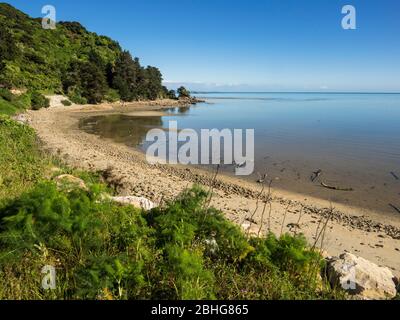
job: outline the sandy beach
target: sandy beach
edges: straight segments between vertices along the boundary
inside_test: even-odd
[[[346,252],[350,252],[392,269],[395,275],[400,276],[400,217],[385,215],[375,211],[346,205],[274,188],[273,183],[270,192],[268,187],[260,184],[244,181],[234,177],[219,175],[212,186],[215,195],[212,200],[212,205],[222,210],[227,218],[247,229],[251,234],[264,234],[270,229],[278,235],[283,232],[294,232],[303,233],[311,243],[324,250],[325,254],[336,255]],[[37,111],[28,111],[29,124],[35,129],[45,149],[61,158],[70,166],[95,171],[107,171],[106,180],[115,186],[120,195],[132,195],[146,197],[157,203],[172,199],[184,189],[195,183],[211,188],[213,177],[212,173],[182,166],[158,165],[147,164],[144,154],[137,150],[84,132],[78,126],[80,119],[96,115],[109,114],[123,114],[141,116],[162,115],[162,109],[182,105],[182,101],[164,100],[151,103],[141,102],[124,105],[116,104],[108,104],[84,106],[75,105],[68,107],[60,106],[54,98],[52,104],[57,106]],[[272,199],[264,208],[264,200],[270,195]],[[326,232],[320,233],[325,228]]]

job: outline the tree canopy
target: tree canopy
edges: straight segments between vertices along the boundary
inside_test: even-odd
[[[182,87],[179,87],[177,91],[178,93],[179,98],[190,98],[190,93],[184,86],[180,86]]]
[[[107,37],[89,31],[78,22],[59,22],[55,30],[46,30],[41,27],[40,19],[34,19],[5,3],[0,3],[0,86],[23,88],[50,92],[65,93],[76,103],[98,103],[110,96],[126,101],[154,99],[172,97],[172,93],[165,89],[162,85],[162,74],[158,68],[151,66],[144,67],[140,65],[139,59],[133,56],[127,51],[123,51],[117,42]]]

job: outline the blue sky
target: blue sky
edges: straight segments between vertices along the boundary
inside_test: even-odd
[[[51,4],[57,8],[57,20],[70,20],[79,21],[91,31],[110,36],[136,56],[140,57],[143,64],[155,65],[160,68],[168,85],[173,86],[183,83],[195,90],[238,91],[385,91],[400,92],[400,1],[396,0],[233,0],[123,0],[108,1],[46,0],[16,0],[7,2],[35,17],[40,16],[42,5]],[[343,30],[341,26],[342,15],[341,10],[345,4],[352,4],[357,10],[357,30]]]

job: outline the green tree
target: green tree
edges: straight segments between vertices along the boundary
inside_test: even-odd
[[[190,93],[184,86],[180,86],[182,87],[179,87],[177,91],[178,93],[179,98],[190,98]]]
[[[175,90],[169,90],[168,93],[167,97],[170,99],[175,99],[173,100],[177,99],[176,93]]]
[[[161,93],[162,98],[171,99],[175,100],[176,99],[177,99],[175,90],[167,90],[169,89],[165,86],[162,86]]]
[[[146,82],[146,90],[145,98],[152,100],[155,100],[161,96],[163,91],[162,84],[162,75],[158,68],[154,67],[148,66],[144,71]]]
[[[128,51],[123,51],[117,42],[105,36],[101,36],[89,31],[78,22],[59,22],[56,30],[43,30],[39,19],[34,19],[5,3],[0,3],[0,86],[9,87],[25,88],[32,90],[51,92],[65,92],[74,103],[100,102],[106,98],[128,101],[143,99],[155,99],[168,96],[168,92],[162,88],[162,76],[160,70],[151,66],[145,68],[141,66],[138,58],[133,58]]]
[[[12,60],[16,59],[18,54],[18,50],[15,44],[15,42],[11,34],[4,26],[0,25],[0,72],[5,68],[7,59],[8,60]],[[0,84],[4,85],[11,88],[12,84],[10,82],[3,78],[3,76],[0,76]]]
[[[80,72],[82,64],[83,63],[77,60],[76,60],[71,62],[65,73],[63,73],[62,78],[62,83],[64,92],[69,92],[72,88],[81,86],[80,76]]]
[[[102,102],[103,99],[108,89],[106,78],[104,73],[102,69],[97,65],[91,62],[89,62],[82,65],[80,71],[80,79],[82,90],[82,96],[86,98],[88,102],[94,104]]]
[[[140,65],[138,59],[133,60],[131,54],[127,51],[123,51],[117,59],[112,77],[112,84],[113,88],[118,90],[121,98],[124,101],[131,101],[137,98],[137,92],[138,84],[140,73]]]
[[[89,103],[97,103],[101,102],[108,91],[108,88],[106,76],[106,65],[99,55],[99,54],[92,50],[89,54],[89,62],[73,61],[65,73],[62,80],[63,90],[68,93],[74,102],[79,103],[79,99],[82,97],[86,99]]]

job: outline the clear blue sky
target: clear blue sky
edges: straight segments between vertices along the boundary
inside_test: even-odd
[[[110,36],[146,64],[154,65],[160,68],[168,84],[185,83],[192,89],[200,90],[291,91],[393,91],[400,92],[400,0],[229,0],[117,0],[113,1],[99,0],[95,1],[59,0],[16,0],[7,2],[35,17],[41,16],[41,7],[49,3],[57,8],[57,20],[70,20],[79,21],[91,31]],[[347,4],[355,5],[357,12],[357,30],[345,30],[341,29],[342,7]]]

